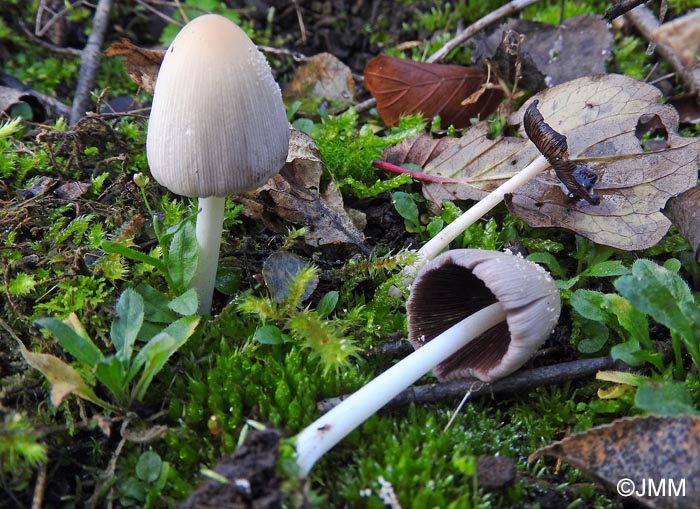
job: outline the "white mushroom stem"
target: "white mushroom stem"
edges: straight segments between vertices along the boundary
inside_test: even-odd
[[[196,271],[190,284],[190,288],[195,288],[199,299],[199,314],[210,314],[216,277],[225,209],[225,197],[213,197],[199,198],[198,203],[199,210],[197,216],[195,232],[198,245],[198,262]]]
[[[458,236],[487,213],[503,201],[505,195],[514,192],[544,170],[548,168],[549,164],[544,157],[540,155],[527,166],[478,202],[426,243],[418,252],[418,259],[413,265],[406,268],[405,273],[413,278],[422,265],[431,260],[443,250]]]
[[[414,352],[371,381],[307,427],[298,435],[296,441],[297,463],[301,475],[305,476],[319,458],[347,435],[401,392],[429,371],[477,337],[498,324],[506,320],[506,314],[501,304],[497,302],[467,317]]]

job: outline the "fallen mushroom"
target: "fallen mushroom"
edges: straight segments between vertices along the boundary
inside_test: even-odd
[[[512,254],[466,249],[444,253],[422,268],[416,278],[407,304],[409,321],[409,339],[418,349],[357,391],[303,430],[296,438],[297,463],[301,475],[306,475],[322,455],[399,393],[431,369],[442,380],[470,376],[489,382],[510,374],[522,365],[550,334],[559,317],[560,297],[554,281],[540,266]]]
[[[204,15],[189,22],[178,34],[166,52],[155,87],[147,134],[147,158],[152,175],[161,184],[176,194],[199,198],[196,231],[199,253],[197,270],[189,286],[196,288],[199,299],[199,312],[205,314],[210,312],[219,254],[226,196],[254,189],[263,184],[281,169],[285,162],[289,146],[288,124],[280,90],[264,57],[241,29],[227,18],[217,15]]]

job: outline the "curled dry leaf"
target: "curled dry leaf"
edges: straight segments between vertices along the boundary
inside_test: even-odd
[[[573,231],[598,243],[627,250],[645,249],[657,243],[669,228],[670,222],[660,211],[670,197],[694,186],[697,176],[696,164],[700,156],[700,139],[680,137],[677,132],[678,116],[674,108],[659,103],[660,93],[655,87],[621,75],[603,75],[582,78],[554,87],[532,98],[539,101],[540,112],[555,131],[567,137],[569,154],[573,162],[587,164],[599,177],[595,188],[601,199],[599,205],[571,201],[553,171],[546,171],[519,189],[506,203],[513,214],[535,227],[559,227]],[[425,172],[435,176],[462,179],[463,183],[430,183],[423,186],[424,196],[440,205],[443,200],[466,199],[478,200],[533,161],[539,154],[536,147],[527,140],[504,137],[488,139],[488,124],[482,122],[467,131],[463,137],[425,167]],[[648,114],[657,116],[666,133],[668,149],[646,152],[635,133],[641,118],[649,119]],[[520,123],[529,101],[511,117],[511,124]]]
[[[16,116],[21,115],[26,118],[36,121],[42,121],[46,116],[46,109],[39,99],[34,95],[28,92],[5,86],[0,86],[0,112],[10,116]]]
[[[700,494],[700,417],[686,415],[674,415],[670,416],[648,415],[650,416],[625,418],[568,437],[561,441],[539,449],[527,459],[531,462],[545,455],[555,456],[598,479],[620,493],[630,495],[648,507],[656,509],[696,509]],[[655,494],[649,484],[650,480],[658,485],[663,481],[666,487]],[[675,493],[670,485],[671,481],[676,488],[684,486],[683,496],[667,496]]]
[[[345,208],[341,194],[332,180],[324,189],[321,185],[321,177],[323,169],[319,151],[312,139],[301,131],[290,129],[290,146],[286,164],[283,169],[255,193],[264,192],[272,199],[274,206],[270,212],[281,218],[294,224],[302,225],[308,229],[308,233],[304,236],[307,244],[314,246],[329,244],[352,244],[364,249],[364,215]],[[244,213],[250,217],[265,222],[269,228],[276,230],[262,203],[249,193],[244,199],[245,206]]]
[[[165,51],[163,50],[151,50],[139,47],[135,45],[126,39],[123,39],[111,45],[103,54],[108,57],[117,56],[122,56],[126,57],[127,74],[136,84],[150,94],[153,95],[153,89]]]
[[[440,114],[443,128],[452,125],[460,129],[469,125],[472,118],[483,119],[497,109],[503,95],[500,90],[489,88],[478,95],[478,99],[463,106],[462,102],[479,92],[486,81],[488,75],[480,68],[419,62],[379,55],[367,63],[364,74],[364,85],[376,99],[378,113],[386,125],[395,125],[401,115],[419,113],[428,119]]]
[[[663,210],[664,213],[678,229],[682,236],[690,243],[691,247],[694,251],[696,261],[700,263],[700,187],[696,186],[670,199]]]

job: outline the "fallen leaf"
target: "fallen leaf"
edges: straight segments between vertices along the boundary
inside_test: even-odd
[[[279,303],[284,302],[289,296],[290,290],[289,285],[303,269],[307,264],[301,258],[294,254],[286,251],[279,251],[271,254],[264,262],[262,272],[264,281],[274,300]],[[308,299],[318,285],[318,277],[314,276],[306,287],[301,297],[302,302]]]
[[[667,103],[673,105],[678,110],[680,123],[700,123],[700,104],[698,104],[698,94],[685,94],[685,95],[668,98]]]
[[[532,462],[544,455],[555,456],[603,482],[622,495],[631,496],[648,507],[656,509],[695,509],[700,495],[700,417],[685,415],[662,416],[649,415],[619,419],[609,424],[592,428],[540,449],[529,456],[528,461]],[[676,488],[684,487],[683,496],[667,496],[675,493],[670,483]],[[655,493],[649,482],[658,487],[663,482],[666,486],[661,492]]]
[[[671,48],[686,69],[692,69],[696,64],[698,55],[700,51],[700,11],[694,10],[682,16],[662,24],[653,31],[652,36],[652,40],[658,44],[667,46]]]
[[[63,199],[69,200],[73,200],[78,198],[88,191],[92,185],[90,183],[78,182],[68,182],[63,184],[54,190],[53,193],[56,197]]]
[[[700,153],[700,138],[688,138],[677,135],[678,117],[675,108],[659,103],[660,93],[657,88],[625,76],[603,75],[581,78],[544,91],[525,103],[510,119],[511,124],[520,124],[524,113],[532,100],[539,100],[539,108],[545,120],[553,129],[567,137],[569,153],[572,161],[586,163],[599,177],[594,189],[601,199],[599,206],[570,200],[552,170],[546,171],[522,187],[505,202],[511,212],[534,227],[559,227],[573,231],[598,243],[626,250],[641,250],[655,245],[669,229],[670,221],[660,212],[669,198],[695,185],[697,174],[696,164]],[[469,129],[462,138],[425,167],[425,173],[441,177],[460,179],[461,183],[428,183],[423,186],[423,194],[437,205],[444,200],[467,199],[478,200],[533,161],[539,155],[536,147],[527,140],[505,137],[488,139],[488,123],[482,122]],[[668,149],[645,152],[636,132],[640,119],[646,115],[657,115],[667,133]]]
[[[321,185],[321,178],[323,167],[318,148],[309,136],[294,128],[290,132],[290,146],[286,164],[281,171],[255,192],[268,194],[274,204],[270,211],[278,217],[295,224],[303,225],[309,231],[304,237],[307,244],[314,246],[345,243],[352,244],[364,249],[364,236],[361,230],[364,228],[364,215],[345,209],[342,196],[332,180],[324,189]],[[274,225],[267,219],[267,209],[256,196],[249,193],[244,196],[245,206],[244,211],[247,216],[264,221],[266,225],[274,229]]]
[[[456,142],[456,138],[451,137],[433,138],[427,134],[423,132],[405,139],[396,145],[386,148],[382,154],[382,160],[398,165],[409,163],[417,165],[422,167],[437,157],[448,147]]]
[[[555,86],[582,77],[606,73],[606,62],[611,58],[613,38],[607,23],[598,16],[584,14],[565,19],[562,24],[557,25],[527,20],[514,19],[500,26],[489,35],[475,38],[476,48],[471,57],[477,62],[480,58],[491,58],[501,42],[503,31],[512,30],[525,36],[521,46],[524,68],[522,72],[527,76],[542,73],[547,87]],[[532,91],[538,91],[526,82],[525,87]],[[536,70],[529,67],[528,62],[534,63]]]
[[[162,59],[165,53],[165,50],[151,50],[139,47],[135,45],[126,39],[122,39],[118,42],[114,43],[104,52],[104,56],[108,57],[117,56],[122,56],[126,57],[127,74],[136,84],[150,94],[153,95],[153,91]]]
[[[483,119],[497,109],[502,97],[502,91],[495,89],[488,89],[473,103],[463,106],[462,102],[476,92],[485,84],[487,77],[485,72],[479,68],[419,62],[379,55],[368,62],[364,72],[364,86],[373,95],[377,102],[377,111],[386,125],[395,125],[401,115],[420,113],[429,120],[439,114],[443,128],[453,124],[457,129],[470,125],[472,118]]]
[[[682,236],[690,243],[691,247],[694,251],[696,261],[700,263],[700,187],[695,186],[682,193],[669,199],[663,211],[664,215],[675,225]]]
[[[50,354],[34,353],[29,351],[22,343],[18,341],[20,348],[20,353],[28,364],[42,373],[47,379],[51,385],[51,401],[53,405],[58,406],[69,395],[74,393],[82,398],[100,405],[104,406],[104,403],[97,397],[78,372],[70,365]]]
[[[333,55],[329,53],[320,53],[312,57],[302,66],[296,70],[292,79],[284,89],[283,97],[287,105],[297,100],[301,101],[300,111],[316,113],[322,104],[332,113],[348,106],[354,98],[356,91],[351,69]]]
[[[43,121],[46,117],[46,110],[39,99],[30,93],[10,87],[0,86],[0,113],[3,113],[10,117],[22,116],[27,120],[32,120],[36,122]]]

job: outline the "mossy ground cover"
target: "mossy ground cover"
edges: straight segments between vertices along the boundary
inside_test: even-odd
[[[43,492],[42,507],[172,507],[189,495],[209,468],[238,447],[245,430],[261,422],[291,437],[317,416],[316,402],[353,391],[395,362],[391,355],[376,353],[376,346],[405,338],[406,328],[401,269],[412,260],[405,248],[419,246],[470,204],[449,202],[434,216],[420,193],[420,184],[405,176],[378,178],[370,164],[384,148],[427,126],[418,117],[406,117],[397,127],[386,129],[374,111],[331,114],[322,111],[290,120],[313,137],[324,161],[324,181],[336,180],[347,205],[367,213],[369,256],[350,246],[311,248],[304,243],[302,229],[272,232],[246,217],[242,204],[232,200],[227,208],[219,283],[212,318],[202,318],[152,378],[141,382],[140,371],[123,386],[105,371],[99,375],[37,321],[48,317],[80,323],[88,339],[103,356],[131,362],[157,332],[195,314],[179,281],[188,225],[192,224],[197,204],[170,194],[147,177],[144,116],[101,113],[69,127],[64,119],[26,117],[16,128],[0,129],[0,265],[2,269],[0,308],[0,507],[28,507]],[[286,476],[280,487],[288,506],[385,508],[380,492],[389,485],[404,508],[622,507],[622,502],[576,469],[543,458],[529,464],[526,457],[538,448],[574,432],[644,411],[629,390],[604,400],[597,391],[606,384],[587,379],[471,400],[448,430],[444,430],[457,402],[414,404],[381,412],[344,440],[315,466],[308,482],[301,483],[287,472],[289,445],[284,443],[280,469]],[[634,321],[648,323],[650,343],[638,342],[615,280],[629,274],[634,260],[644,256],[678,274],[695,292],[700,276],[690,245],[673,229],[658,245],[640,254],[617,251],[555,229],[532,229],[500,207],[460,236],[452,245],[487,249],[518,248],[549,269],[562,289],[564,307],[558,328],[533,366],[607,354],[615,348],[656,380],[681,384],[691,408],[699,405],[697,367],[686,353],[668,355],[679,338],[655,320],[654,309],[634,314]],[[417,58],[437,50],[457,29],[497,7],[500,2],[399,2],[401,8],[372,12],[362,3],[354,6],[322,2],[306,11],[312,27],[330,10],[336,27],[324,40],[321,28],[303,45],[296,45],[297,17],[288,7],[265,12],[214,2],[190,0],[182,4],[190,15],[206,10],[223,13],[241,24],[258,44],[307,52],[334,50],[359,74],[365,62],[380,52]],[[6,74],[67,104],[72,96],[79,60],[36,45],[23,33],[17,19],[32,24],[33,9],[11,0],[0,17],[0,53]],[[58,407],[50,404],[51,385],[21,356],[18,341],[35,354],[50,354],[68,364],[93,388],[98,402],[70,395]],[[173,25],[154,29],[142,4],[119,3],[113,11],[110,41],[125,36],[140,45],[168,42],[176,33]],[[309,261],[281,302],[273,300],[261,277],[264,260],[282,249]],[[636,35],[618,36],[609,70],[644,79],[656,62]],[[103,102],[123,95],[145,105],[151,99],[128,79],[120,59],[104,59],[94,89]],[[476,483],[476,461],[487,454],[511,458],[517,466],[516,483],[497,492],[482,490]],[[561,2],[545,2],[524,10],[523,17],[557,23]],[[295,63],[291,55],[273,53],[268,56],[281,84],[289,80]],[[604,12],[606,3],[566,1],[563,15]],[[89,27],[90,11],[79,8],[70,13],[74,38]],[[428,41],[418,49],[397,50],[398,43],[408,40]],[[450,56],[450,63],[468,64],[468,54],[460,49]],[[134,336],[134,357],[124,354],[123,338]],[[142,309],[141,329],[130,331],[127,324]],[[308,300],[301,295],[313,277],[319,284]],[[688,2],[671,2],[671,11],[685,12]],[[600,304],[600,317],[589,309]]]

